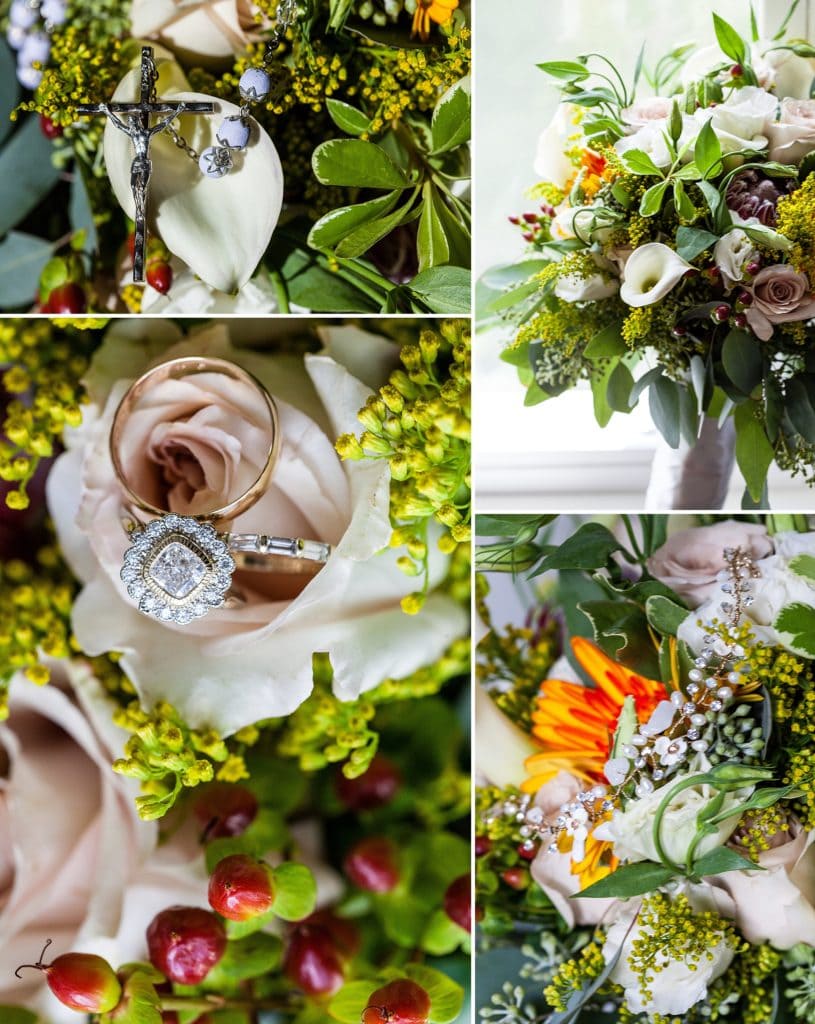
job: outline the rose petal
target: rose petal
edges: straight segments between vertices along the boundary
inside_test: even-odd
[[[249,281],[268,245],[281,210],[283,191],[282,167],[276,150],[268,134],[257,124],[253,125],[254,138],[247,149],[236,156],[236,167],[222,179],[208,179],[185,153],[175,146],[166,131],[152,138],[151,149],[153,169],[148,204],[149,220],[168,248],[214,289],[233,294]],[[216,112],[212,115],[184,115],[173,124],[198,153],[216,143],[216,130],[225,116],[239,115],[239,108],[231,103],[191,91],[178,65],[157,56],[157,94],[164,99],[215,102]],[[130,184],[133,151],[130,139],[109,121],[105,127],[104,148],[106,167],[116,198],[129,218],[136,214]],[[127,73],[115,91],[114,100],[133,100],[139,89],[140,73],[137,68]]]

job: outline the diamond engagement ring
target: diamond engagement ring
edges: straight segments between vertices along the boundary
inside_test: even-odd
[[[216,530],[216,523],[227,523],[251,508],[267,490],[279,451],[280,442],[277,409],[271,396],[258,381],[240,367],[221,359],[189,357],[167,361],[144,374],[126,392],[116,412],[111,429],[110,450],[114,470],[126,497],[122,521],[132,543],[125,552],[120,575],[140,612],[163,621],[184,624],[207,614],[210,610],[237,602],[231,587],[236,569],[313,576],[323,567],[331,552],[331,545],[321,541],[256,534],[223,532]],[[127,421],[145,394],[161,382],[206,373],[222,373],[261,393],[269,421],[269,439],[264,466],[251,487],[228,503],[201,516],[179,515],[153,505],[131,487],[121,463],[120,448]],[[144,513],[151,521],[142,521]]]

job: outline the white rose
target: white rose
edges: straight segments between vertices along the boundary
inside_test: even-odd
[[[752,624],[752,630],[757,640],[772,645],[785,646],[782,638],[772,625],[781,610],[788,605],[798,602],[815,607],[815,588],[789,568],[788,561],[798,553],[815,554],[815,533],[794,534],[778,534],[775,538],[776,554],[755,562],[761,575],[754,588],[754,602],[744,611],[744,619]],[[722,617],[720,605],[725,595],[711,597],[687,617],[680,626],[677,635],[695,651],[699,651],[708,629],[707,624]]]
[[[672,111],[674,98],[655,96],[641,99],[636,101],[630,106],[621,110],[621,117],[624,123],[630,126],[638,128],[656,121],[665,123]]]
[[[258,38],[259,26],[254,16],[256,7],[248,0],[152,0],[132,0],[130,14],[131,32],[134,37],[155,39],[172,49],[179,58],[189,63],[217,66],[242,53],[252,41]]]
[[[778,98],[808,99],[813,78],[813,69],[810,61],[788,50],[779,48],[779,43],[775,41],[760,40],[751,47],[751,57],[753,66],[760,84],[766,89],[771,89]]]
[[[660,300],[674,288],[692,266],[672,249],[662,243],[652,242],[640,247],[633,252],[626,263],[620,296],[625,303],[634,307],[648,306]]]
[[[585,277],[572,273],[558,278],[554,291],[556,296],[563,300],[571,303],[600,301],[616,294],[620,286],[619,281],[608,273],[604,274],[598,273]]]
[[[579,112],[577,107],[571,104],[565,103],[559,105],[550,123],[539,137],[534,164],[535,172],[541,180],[552,183],[561,190],[567,190],[577,171],[570,159],[565,155],[565,151],[573,146],[573,137],[583,135],[575,122],[575,115]]]
[[[596,837],[614,843],[614,855],[625,861],[634,862],[646,860],[657,862],[661,859],[654,844],[653,827],[656,812],[668,793],[677,783],[706,770],[709,766],[704,758],[696,758],[691,771],[673,776],[666,786],[630,802],[624,811],[615,810],[611,819],[595,830]],[[688,851],[697,834],[697,815],[710,804],[717,791],[708,784],[690,786],[677,794],[669,803],[663,815],[660,832],[660,841],[668,859],[677,864],[685,864]],[[737,816],[722,821],[715,833],[705,836],[695,848],[695,857],[700,857],[725,843],[736,827]],[[722,812],[742,803],[752,790],[744,789],[725,794]]]
[[[757,255],[757,250],[754,244],[744,231],[736,229],[730,231],[717,242],[714,248],[714,261],[720,271],[724,282],[727,288],[732,288],[744,278],[744,267]]]
[[[614,144],[615,151],[622,156],[629,151],[636,150],[644,152],[659,169],[669,168],[673,162],[666,137],[667,121],[663,120],[656,120],[647,122],[634,133],[623,137]],[[683,115],[683,133],[679,146],[683,146],[693,136],[688,134],[699,130],[693,121],[688,115]]]
[[[82,427],[66,436],[67,452],[56,461],[48,480],[48,500],[65,556],[84,586],[73,606],[73,627],[85,652],[123,651],[122,663],[145,705],[167,699],[193,727],[211,726],[224,736],[261,719],[291,714],[312,691],[312,653],[328,652],[334,669],[334,689],[339,698],[351,701],[386,678],[403,676],[438,658],[453,640],[466,632],[467,616],[459,604],[431,590],[445,574],[447,562],[430,538],[430,597],[420,615],[405,616],[399,604],[416,586],[396,565],[397,552],[390,550],[389,468],[386,462],[341,462],[332,446],[337,435],[359,432],[358,413],[371,391],[331,355],[276,356],[232,348],[225,325],[198,332],[178,344],[179,330],[163,321],[117,321],[94,358],[88,376],[90,400]],[[327,565],[296,595],[267,592],[263,573],[242,584],[246,603],[238,609],[221,608],[181,629],[138,613],[118,575],[127,541],[118,519],[121,499],[107,448],[114,409],[130,381],[151,365],[176,356],[192,355],[226,357],[250,370],[278,400],[282,446],[269,489],[257,504],[233,523],[234,531],[318,538],[335,546]],[[257,431],[251,431],[237,392],[223,381],[220,392],[209,391],[206,424],[199,424],[200,437],[189,431],[166,392],[161,404],[155,396],[145,426],[171,440],[181,429],[213,460],[211,482],[196,483],[201,467],[189,439],[190,467],[161,499],[185,515],[213,506],[206,493],[220,497],[221,464],[234,457],[232,437],[240,454],[238,470],[246,474],[258,453]],[[379,368],[396,354],[392,342],[354,329],[356,359]],[[135,442],[125,455],[134,473],[161,479],[157,454]],[[253,329],[273,338],[275,326],[237,320],[233,329],[245,342]],[[348,330],[328,330],[326,340],[338,335],[337,354],[349,349]]]
[[[724,936],[708,950],[709,957],[702,957],[693,971],[684,960],[672,958],[670,946],[659,952],[653,965],[659,969],[653,972],[653,980],[650,985],[650,998],[644,999],[640,988],[641,978],[629,965],[628,960],[633,944],[639,936],[653,933],[637,923],[632,923],[638,912],[639,904],[625,909],[609,929],[603,947],[603,955],[606,963],[611,962],[622,946],[622,952],[609,978],[623,987],[626,1006],[635,1014],[646,1013],[651,1017],[658,1014],[669,1018],[683,1014],[706,997],[708,986],[726,971],[733,959],[734,951]],[[711,909],[706,900],[701,904],[695,897],[695,893],[689,889],[687,895],[694,910]]]
[[[745,150],[758,152],[767,148],[769,143],[765,132],[767,124],[775,119],[778,107],[777,99],[759,87],[746,87],[732,92],[723,103],[707,108],[699,108],[694,115],[700,130],[704,123],[710,122],[725,155]]]

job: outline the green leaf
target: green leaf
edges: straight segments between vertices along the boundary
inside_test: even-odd
[[[796,431],[806,440],[810,442],[815,442],[815,408],[813,408],[811,395],[814,390],[812,383],[815,379],[812,375],[800,375],[790,378],[785,384],[786,398],[786,410],[790,420]]]
[[[676,238],[677,246],[677,255],[690,262],[703,252],[712,249],[720,238],[715,234],[703,229],[687,226],[680,226],[677,230]]]
[[[674,449],[678,448],[681,439],[680,422],[679,385],[665,376],[660,376],[650,385],[649,396],[649,405],[652,418],[656,426],[669,446]]]
[[[648,154],[641,150],[634,149],[628,151],[623,154],[623,160],[629,170],[638,175],[652,175],[660,178],[664,178],[664,174],[656,165],[653,160]]]
[[[27,1009],[8,1005],[0,1005],[0,1020],[5,1024],[38,1024],[39,1019],[37,1014]]]
[[[673,187],[673,192],[674,204],[680,218],[687,221],[694,219],[697,214],[697,210],[687,193],[681,180],[674,180]]]
[[[792,247],[792,243],[783,235],[767,227],[761,226],[742,225],[741,228],[751,239],[771,249],[784,252],[790,251]]]
[[[747,63],[747,48],[745,42],[734,28],[727,22],[714,12],[713,17],[714,27],[718,43],[723,53],[736,63],[743,64]]]
[[[736,433],[736,457],[737,463],[745,479],[750,497],[756,502],[760,501],[769,468],[773,461],[774,451],[766,435],[764,428],[755,415],[756,403],[748,402],[736,407],[734,414]]]
[[[401,194],[401,190],[397,189],[375,199],[359,204],[339,208],[329,211],[314,224],[308,235],[308,244],[316,249],[331,249],[339,243],[352,231],[363,224],[376,219],[392,210]]]
[[[590,339],[584,351],[584,356],[589,360],[602,359],[622,355],[629,351],[627,346],[622,336],[618,325],[610,325],[597,333]]]
[[[450,919],[444,910],[439,909],[431,917],[421,937],[420,946],[423,951],[434,956],[443,956],[452,953],[467,942],[469,935],[466,931]]]
[[[775,629],[780,635],[782,643],[798,654],[808,659],[815,659],[815,608],[802,603],[794,603],[783,608],[773,623]]]
[[[38,116],[29,116],[5,144],[0,152],[0,180],[3,184],[0,194],[0,236],[4,235],[23,220],[48,194],[60,179],[61,171],[53,165],[53,147],[40,130]]]
[[[312,166],[319,183],[326,185],[391,189],[406,188],[409,183],[403,171],[395,164],[383,148],[371,142],[355,139],[338,139],[325,142],[318,146],[312,157]]]
[[[419,271],[423,271],[431,267],[445,264],[449,261],[450,251],[444,228],[436,208],[436,191],[431,181],[424,182],[422,193],[423,199],[421,216],[419,222],[417,240],[417,249],[419,257]]]
[[[718,847],[693,862],[693,873],[700,877],[712,876],[734,870],[763,870],[757,864],[726,847]]]
[[[654,216],[660,212],[664,201],[667,190],[670,184],[669,180],[663,180],[648,189],[644,194],[641,201],[639,212],[643,217]]]
[[[476,516],[476,537],[491,537],[496,536],[517,538],[520,532],[524,530],[524,535],[529,539],[534,539],[541,528],[554,520],[556,513],[542,515],[494,515],[480,514]]]
[[[627,365],[621,361],[614,368],[609,378],[607,388],[607,399],[609,407],[616,412],[627,413],[633,408],[630,398],[634,385],[634,379]]]
[[[694,161],[705,179],[709,179],[716,176],[721,171],[722,151],[720,142],[713,128],[712,123],[709,119],[704,124],[696,140],[694,150]]]
[[[244,921],[239,921],[229,920],[225,921],[225,925],[227,936],[230,941],[237,940],[241,940],[256,933],[263,931],[275,923],[275,914],[272,909],[264,914],[258,916]]]
[[[607,564],[612,554],[620,550],[621,544],[606,527],[598,523],[589,522],[582,524],[575,533],[544,559],[539,571],[555,569],[600,569]]]
[[[367,1006],[371,995],[379,986],[375,981],[354,981],[348,983],[333,997],[328,1005],[328,1011],[331,1016],[342,1024],[360,1024],[363,1012]]]
[[[614,758],[620,756],[622,747],[629,743],[631,738],[638,730],[639,725],[635,702],[633,696],[629,694],[624,699],[622,708],[618,717],[613,736],[613,742],[610,757]]]
[[[678,143],[683,131],[683,117],[678,102],[674,99],[672,106],[669,122],[669,130],[671,139],[674,144]]]
[[[658,655],[648,632],[646,617],[641,607],[632,601],[619,600],[589,601],[581,602],[579,608],[592,624],[595,642],[611,657],[640,674],[654,679],[659,670]]]
[[[421,964],[408,964],[405,968],[405,974],[424,989],[430,997],[431,1003],[429,1018],[430,1024],[450,1024],[460,1015],[465,997],[463,988],[442,972]]]
[[[749,396],[762,382],[764,375],[764,361],[761,343],[752,333],[733,328],[725,339],[722,351],[722,364],[729,378],[742,393]]]
[[[116,1024],[162,1024],[161,1003],[155,986],[158,981],[163,980],[152,967],[137,965],[126,965],[119,970],[120,977],[124,976],[122,999],[116,1009]]]
[[[590,74],[587,68],[582,64],[576,62],[558,61],[550,61],[536,64],[538,68],[553,77],[569,81],[574,80],[574,81],[585,80]]]
[[[815,582],[815,557],[809,555],[804,554],[793,557],[789,562],[788,566],[795,574],[811,582]]]
[[[16,73],[16,63],[14,55],[4,39],[0,39],[0,144],[4,141],[12,129],[11,113],[18,104],[20,97],[20,87]]]
[[[75,170],[72,181],[69,208],[70,223],[73,230],[77,235],[84,234],[84,241],[80,249],[96,250],[98,242],[98,234],[90,200],[84,178],[80,170]],[[75,247],[76,237],[72,243]]]
[[[12,231],[0,243],[0,308],[7,309],[28,306],[36,297],[41,273],[51,256],[53,250],[51,244],[44,240],[28,234]]]
[[[431,124],[431,134],[433,153],[438,154],[448,152],[469,141],[471,132],[471,107],[469,77],[461,79],[441,96],[433,112]]]
[[[628,898],[654,891],[667,883],[675,874],[674,870],[664,865],[645,861],[620,866],[613,872],[576,894],[571,898]]]
[[[469,270],[460,267],[444,266],[429,269],[421,272],[410,282],[409,289],[427,305],[432,313],[454,313],[469,314],[471,306],[471,279]]]
[[[336,245],[335,252],[339,258],[351,259],[361,257],[379,241],[388,235],[402,223],[411,220],[410,200],[392,212],[362,224],[353,230]]]
[[[274,901],[271,909],[274,915],[288,921],[300,921],[313,912],[316,902],[317,890],[315,878],[310,869],[304,865],[291,862],[286,862],[273,869],[274,887]]]
[[[348,103],[332,98],[327,98],[326,105],[329,115],[335,124],[348,135],[358,136],[370,131],[371,121],[364,113]]]
[[[276,970],[281,964],[283,952],[283,944],[280,937],[264,932],[257,932],[245,938],[228,942],[225,954],[208,976],[207,981],[213,987],[222,986],[224,982],[232,983],[260,977]]]
[[[614,412],[608,401],[608,387],[609,381],[618,364],[618,359],[612,359],[601,372],[592,374],[590,381],[593,397],[593,408],[596,421],[600,427],[605,427],[610,421]]]
[[[653,628],[663,636],[676,636],[680,625],[687,619],[689,612],[687,608],[661,595],[655,595],[646,600],[646,614],[648,621]]]

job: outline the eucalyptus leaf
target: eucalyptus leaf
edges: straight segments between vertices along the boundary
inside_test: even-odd
[[[652,383],[649,392],[649,403],[652,419],[668,445],[674,449],[678,449],[681,437],[679,396],[678,391],[679,385],[665,376],[659,376]]]
[[[722,364],[729,378],[743,394],[750,395],[762,382],[764,375],[764,358],[760,342],[751,332],[733,328],[724,340],[722,351]]]
[[[615,324],[602,329],[591,338],[584,351],[584,356],[589,360],[601,359],[626,354],[628,348],[620,332],[619,326]]]
[[[790,378],[785,384],[786,400],[786,411],[792,424],[797,432],[807,441],[815,444],[815,409],[812,404],[812,396],[815,392],[813,385],[815,376],[808,374]]]
[[[720,239],[717,235],[704,229],[688,226],[680,226],[677,230],[676,236],[677,246],[677,255],[690,262],[707,250],[712,249]]]
[[[13,124],[11,117],[12,112],[20,101],[20,87],[17,77],[15,56],[4,38],[0,38],[0,144],[4,141],[11,131]]]
[[[0,181],[4,182],[0,195],[0,236],[4,235],[22,221],[48,194],[61,178],[61,171],[52,163],[53,147],[50,141],[42,134],[37,117],[29,116],[7,141],[0,152]]]
[[[40,275],[51,257],[53,246],[43,239],[24,233],[12,231],[0,243],[0,307],[6,309],[21,308],[29,305],[36,298]]]
[[[736,407],[734,414],[736,430],[736,460],[747,485],[747,490],[751,498],[757,503],[761,500],[768,471],[774,457],[774,450],[767,437],[763,426],[755,414],[756,403],[748,402]]]

